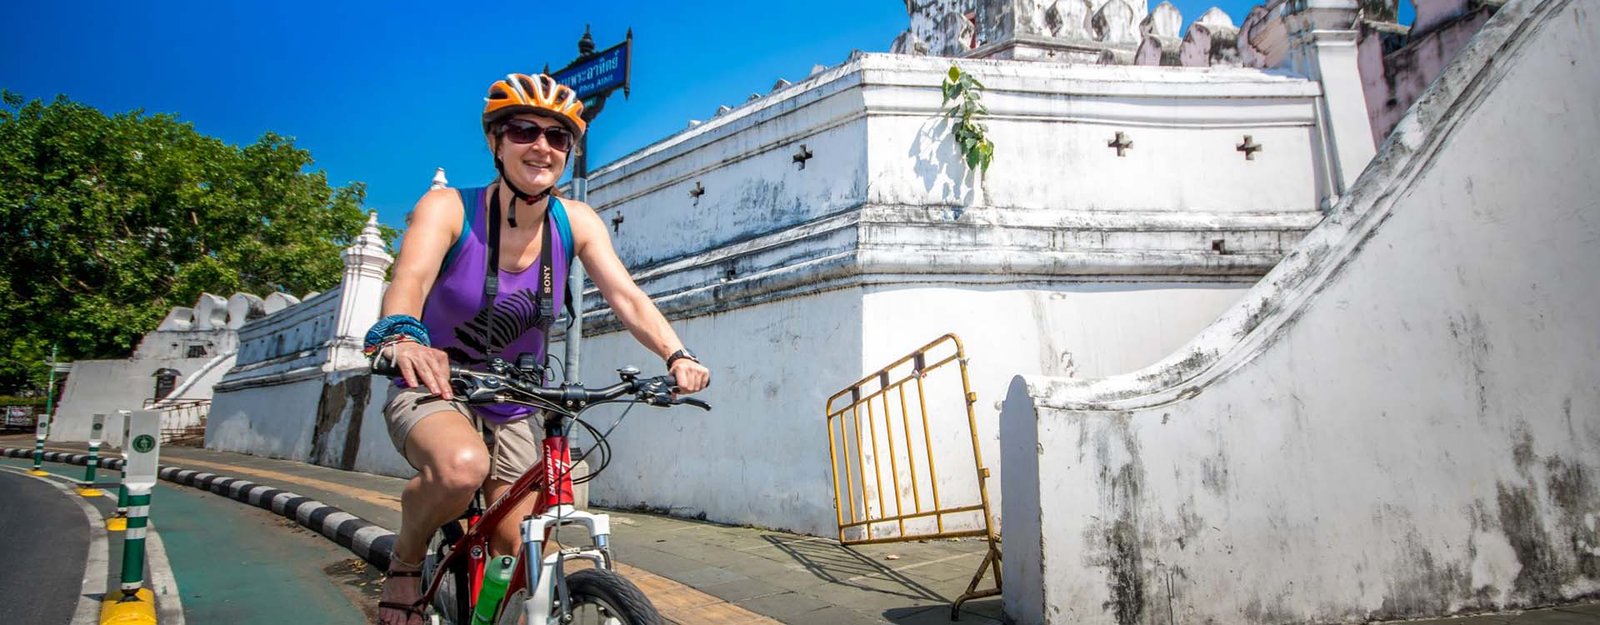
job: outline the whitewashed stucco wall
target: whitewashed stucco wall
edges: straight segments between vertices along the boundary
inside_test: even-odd
[[[206,448],[303,461],[311,461],[313,427],[317,418],[323,382],[322,364],[327,358],[325,343],[331,338],[342,289],[336,288],[269,316],[252,322],[239,329],[239,350],[235,366],[217,386],[208,421]]]
[[[957,331],[981,354],[977,380],[989,467],[998,470],[994,403],[1018,368],[1033,372],[1107,374],[1150,363],[1207,324],[1322,216],[1321,146],[1315,140],[1317,83],[1290,76],[1235,69],[1184,71],[999,61],[962,61],[986,85],[998,152],[983,193],[965,172],[938,106],[947,60],[868,54],[725,113],[595,172],[589,196],[607,222],[623,217],[612,237],[626,265],[719,376],[708,397],[719,409],[709,417],[635,414],[619,434],[615,464],[595,485],[595,500],[621,505],[642,504],[718,520],[832,534],[835,521],[822,404],[829,395],[941,334]],[[601,309],[586,318],[585,380],[602,383],[618,363],[659,366]],[[1235,148],[1246,133],[1273,152],[1249,161]],[[939,445],[952,463],[971,452],[964,435]],[[1120,130],[1132,136],[1134,147],[1121,156],[1105,144]],[[956,489],[970,487],[971,475],[943,476]],[[810,156],[803,169],[794,161],[803,143]],[[716,436],[715,450],[700,452],[705,435]],[[703,421],[717,425],[706,432],[687,424]],[[603,304],[591,290],[589,309]]]
[[[1600,134],[1592,105],[1600,96],[1595,0],[1524,0],[1507,5],[1408,116],[1344,202],[1254,289],[1185,347],[1150,368],[1095,381],[1026,376],[1015,379],[1001,416],[1006,518],[1005,610],[1023,623],[1283,623],[1350,622],[1546,604],[1600,592],[1600,411],[1600,298],[1592,273],[1600,264],[1600,182],[1590,153]]]
[[[162,368],[176,369],[186,375],[201,370],[209,361],[204,358],[189,359],[179,358],[148,358],[128,360],[92,360],[75,362],[62,393],[62,399],[50,428],[50,439],[56,441],[87,441],[90,434],[93,414],[111,414],[119,410],[138,410],[143,408],[145,400],[154,397],[155,373]]]
[[[312,433],[321,392],[321,379],[313,378],[282,384],[238,389],[218,394],[209,413],[205,445],[208,449],[237,452],[306,462],[310,461]]]
[[[591,484],[590,499],[597,504],[627,507],[641,505],[682,515],[817,533],[827,532],[833,522],[826,433],[820,400],[854,379],[853,365],[860,362],[861,296],[859,289],[844,289],[823,294],[783,300],[724,313],[701,316],[675,323],[676,332],[715,370],[712,386],[698,396],[715,406],[711,413],[685,406],[668,410],[635,407],[610,438],[615,456],[605,474]],[[622,331],[584,338],[584,381],[591,385],[613,382],[617,366],[636,365],[648,376],[664,372],[663,364]],[[606,406],[587,413],[603,431],[620,411]]]

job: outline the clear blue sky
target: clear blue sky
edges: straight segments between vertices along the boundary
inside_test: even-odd
[[[611,100],[591,132],[591,167],[603,165],[684,128],[689,119],[707,119],[720,104],[737,105],[753,92],[766,93],[779,77],[798,82],[814,64],[837,65],[854,49],[883,52],[908,23],[903,0],[813,0],[805,2],[581,2],[569,3],[302,1],[55,2],[20,0],[0,5],[0,86],[36,99],[63,94],[111,113],[133,110],[174,113],[204,133],[246,145],[268,130],[294,137],[336,185],[358,180],[368,184],[367,208],[379,210],[381,220],[395,227],[427,187],[436,167],[445,167],[453,187],[486,183],[493,173],[478,121],[487,84],[508,72],[559,68],[573,58],[586,22],[601,49],[622,40],[631,25],[635,40],[632,98]],[[1187,24],[1214,3],[1197,0],[1175,1]],[[1226,0],[1217,3],[1239,23],[1253,2]]]

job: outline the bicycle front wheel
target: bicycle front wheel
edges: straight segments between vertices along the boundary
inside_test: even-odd
[[[613,570],[587,569],[572,573],[567,579],[573,625],[661,625],[665,622],[642,591]],[[544,625],[540,623],[530,624],[525,617],[523,602],[527,600],[527,590],[520,590],[508,597],[497,625]]]

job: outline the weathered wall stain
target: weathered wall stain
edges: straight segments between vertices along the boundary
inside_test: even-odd
[[[347,377],[338,382],[324,384],[318,406],[317,418],[313,431],[311,459],[318,464],[348,470],[353,470],[360,446],[361,432],[364,413],[371,391],[371,375],[361,374]],[[348,421],[341,438],[335,435],[335,430],[348,414]],[[335,443],[340,445],[337,453],[331,448]]]
[[[1102,607],[1112,613],[1118,625],[1136,625],[1146,610],[1146,572],[1143,554],[1144,548],[1139,511],[1144,471],[1139,455],[1140,444],[1133,432],[1129,414],[1114,416],[1106,429],[1099,432],[1095,444],[1096,464],[1102,469],[1098,479],[1101,496],[1101,518],[1106,520],[1089,530],[1098,534],[1093,541],[1103,546],[1103,553],[1095,554],[1093,566],[1106,568],[1111,599]]]
[[[1512,486],[1502,483],[1497,486],[1498,518],[1500,526],[1515,552],[1521,567],[1513,583],[1515,591],[1535,603],[1545,603],[1558,597],[1553,594],[1559,590],[1560,575],[1556,569],[1553,554],[1547,537],[1540,524],[1539,511],[1533,488]]]
[[[1473,383],[1480,421],[1492,417],[1487,398],[1492,394],[1490,379],[1486,368],[1490,360],[1492,347],[1488,340],[1486,328],[1479,314],[1475,312],[1449,321],[1449,332],[1462,349],[1462,355],[1470,364],[1473,370]]]
[[[1206,491],[1220,498],[1225,497],[1228,491],[1230,475],[1230,462],[1226,447],[1222,446],[1220,442],[1214,455],[1203,458],[1200,464],[1202,484]]]
[[[1593,579],[1600,579],[1600,540],[1600,528],[1596,528],[1595,516],[1600,514],[1600,503],[1597,499],[1597,490],[1589,475],[1589,470],[1584,465],[1567,461],[1559,457],[1550,457],[1545,462],[1550,498],[1562,513],[1559,519],[1559,530],[1565,534],[1563,542],[1574,558],[1574,568],[1578,574]]]
[[[1440,614],[1448,612],[1450,597],[1471,593],[1470,573],[1459,563],[1445,563],[1437,562],[1434,554],[1425,547],[1422,538],[1413,530],[1407,537],[1404,549],[1404,558],[1407,562],[1404,576],[1390,580],[1388,593],[1384,598],[1379,612],[1370,616],[1383,620],[1399,618],[1417,614]]]

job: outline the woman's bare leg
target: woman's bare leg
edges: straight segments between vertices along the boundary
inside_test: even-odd
[[[520,529],[521,521],[533,513],[538,500],[539,491],[530,492],[503,520],[498,527],[494,528],[490,538],[490,550],[493,555],[508,555],[518,553],[521,544]],[[511,483],[495,478],[489,478],[484,484],[487,502],[495,501],[510,488]]]
[[[458,517],[466,509],[479,486],[483,484],[490,467],[489,455],[481,437],[469,420],[457,412],[445,410],[423,417],[410,431],[406,440],[407,459],[420,470],[405,486],[402,496],[402,521],[393,552],[401,570],[414,567],[423,558],[428,539],[439,526]]]

